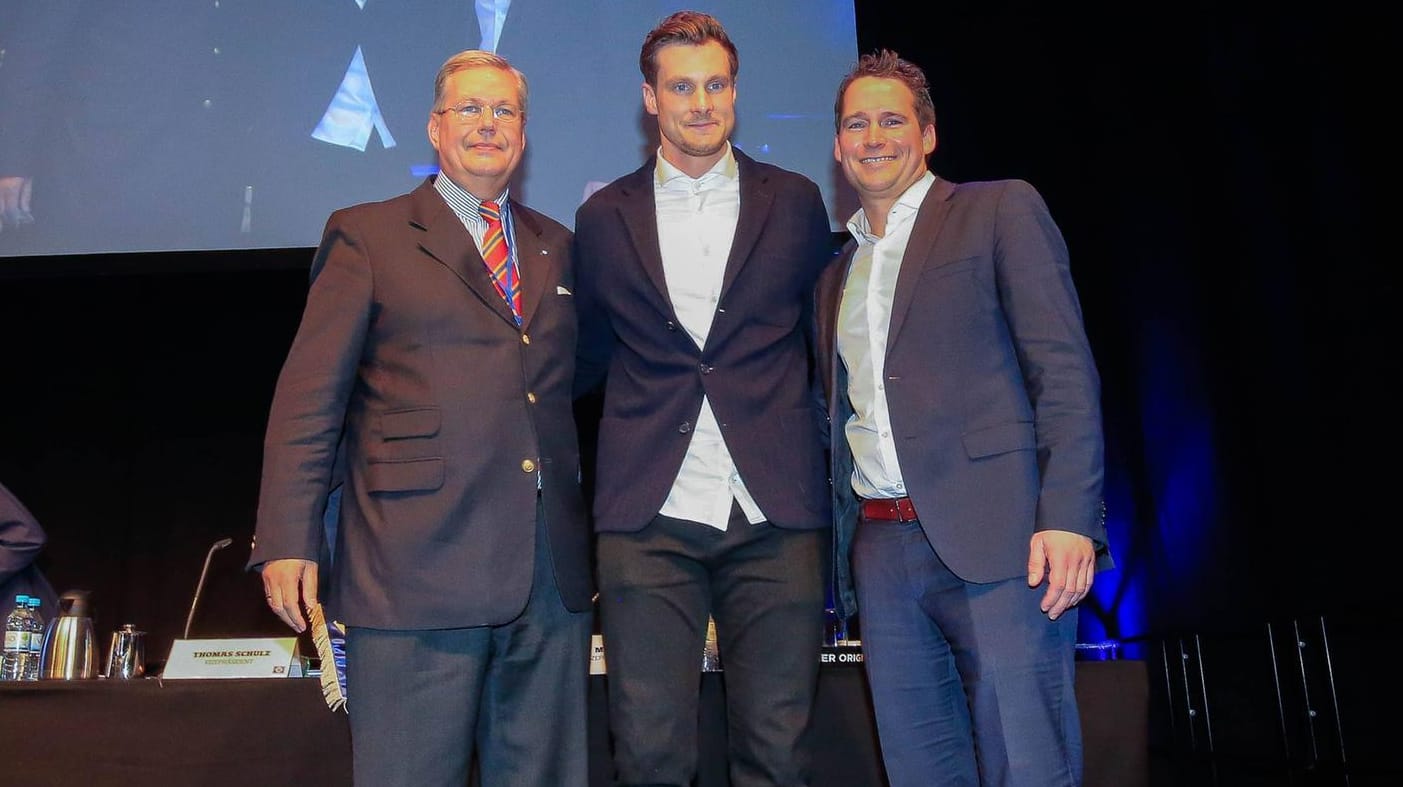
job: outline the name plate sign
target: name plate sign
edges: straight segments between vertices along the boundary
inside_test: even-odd
[[[605,675],[607,671],[602,635],[598,634],[593,634],[591,640],[590,667],[589,675]]]
[[[277,638],[240,638],[175,640],[161,678],[176,679],[199,678],[279,678],[301,676],[300,663],[295,653],[296,637]]]

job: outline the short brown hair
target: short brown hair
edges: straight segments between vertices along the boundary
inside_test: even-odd
[[[666,46],[680,44],[699,46],[714,41],[721,45],[728,55],[731,79],[738,75],[739,63],[737,49],[718,20],[711,15],[696,11],[684,10],[672,14],[660,22],[646,37],[640,53],[639,65],[646,82],[651,85],[655,84],[659,68],[657,61],[657,53]]]
[[[508,72],[514,76],[517,82],[518,100],[523,119],[526,115],[529,95],[528,83],[526,77],[503,57],[491,52],[480,50],[465,50],[454,55],[444,62],[435,78],[433,105],[435,109],[442,109],[438,106],[442,99],[447,80],[453,75],[462,71],[480,67],[495,68]]]
[[[862,55],[852,69],[843,79],[838,88],[834,106],[835,120],[835,131],[841,131],[844,95],[847,89],[856,79],[867,77],[898,80],[907,86],[913,95],[918,122],[921,128],[936,125],[935,111],[925,75],[919,67],[901,58],[894,51],[883,49],[875,53]]]

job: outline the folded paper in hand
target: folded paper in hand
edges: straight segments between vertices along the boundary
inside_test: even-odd
[[[327,622],[322,605],[318,603],[312,606],[309,612],[312,629],[312,638],[320,660],[320,678],[323,695],[328,707],[334,711],[344,706],[347,699],[345,671],[345,631],[343,626],[335,621]]]

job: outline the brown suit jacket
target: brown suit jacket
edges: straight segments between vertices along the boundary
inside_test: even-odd
[[[323,535],[322,512],[335,475],[344,485],[327,605],[338,619],[353,626],[398,629],[462,627],[506,623],[523,610],[531,587],[538,477],[557,583],[567,608],[583,612],[591,602],[588,525],[579,484],[578,451],[571,396],[576,332],[569,230],[516,202],[511,205],[524,292],[524,323],[519,329],[493,284],[470,235],[428,180],[410,194],[333,213],[315,258],[306,310],[277,385],[268,426],[253,564],[277,558],[317,559]]]

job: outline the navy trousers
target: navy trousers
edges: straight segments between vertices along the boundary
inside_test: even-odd
[[[1081,781],[1082,744],[1074,688],[1074,663],[1077,616],[1075,608],[1052,622],[1038,607],[1046,587],[1028,588],[1024,576],[987,584],[966,583],[948,569],[931,547],[918,522],[876,522],[860,521],[853,543],[853,565],[865,666],[871,689],[883,760],[892,787],[1078,785]]]

